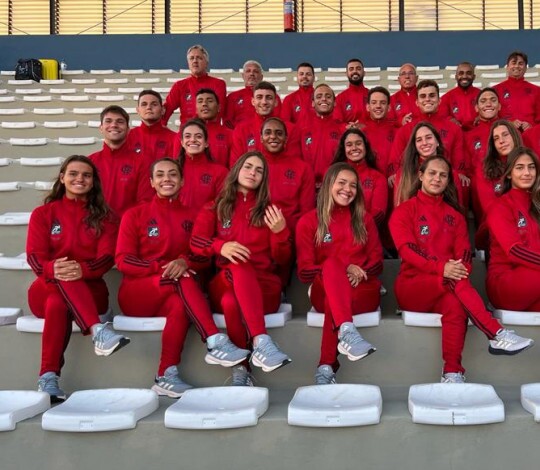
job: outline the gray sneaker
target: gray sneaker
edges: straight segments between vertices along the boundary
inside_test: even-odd
[[[251,362],[256,366],[261,368],[265,372],[270,372],[288,364],[292,361],[287,355],[280,350],[269,335],[260,335],[258,345],[253,351],[251,357]]]
[[[171,398],[179,398],[187,390],[193,388],[192,386],[182,381],[178,372],[177,366],[169,366],[165,371],[163,376],[156,376],[155,383],[151,389],[161,396],[167,396]]]
[[[449,373],[444,373],[441,378],[441,383],[457,383],[461,384],[465,383],[466,379],[464,375],[460,372],[447,372]]]
[[[336,384],[336,376],[333,369],[330,365],[320,365],[317,369],[315,375],[315,381],[316,385],[325,385]]]
[[[94,344],[95,354],[99,356],[109,356],[131,342],[129,338],[115,332],[112,327],[112,323],[109,322],[98,326],[98,330],[92,339]]]
[[[45,392],[49,394],[51,403],[56,403],[64,401],[67,397],[66,393],[59,387],[59,377],[53,372],[45,372],[38,380],[38,391]]]
[[[499,331],[494,339],[489,341],[489,353],[496,355],[514,355],[526,350],[534,345],[534,340],[518,336],[513,330],[501,329]]]
[[[205,363],[212,364],[221,365],[225,367],[232,367],[244,361],[249,356],[250,352],[249,350],[239,348],[232,343],[226,334],[218,333],[216,339],[214,348],[208,348],[208,351],[205,357]]]
[[[250,387],[254,386],[253,378],[249,371],[244,366],[240,365],[233,368],[232,371],[232,377],[231,386],[246,386]]]
[[[362,337],[358,332],[353,323],[343,323],[340,328],[338,348],[339,352],[347,356],[349,360],[356,361],[361,359],[376,351],[376,348]]]

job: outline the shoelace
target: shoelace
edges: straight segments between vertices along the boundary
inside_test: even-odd
[[[232,379],[231,384],[234,386],[253,386],[253,381],[251,375],[246,371],[235,373],[235,371],[233,371]]]
[[[326,374],[326,373],[319,371],[317,371],[315,375],[315,380],[317,384],[325,384],[329,383],[334,384],[336,383],[335,375],[333,372],[331,376]]]
[[[354,344],[358,344],[366,341],[360,334],[351,330],[346,330],[348,331],[345,331],[341,338],[342,341],[349,344],[353,345]]]

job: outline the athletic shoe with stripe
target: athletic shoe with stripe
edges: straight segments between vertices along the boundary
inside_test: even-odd
[[[45,392],[49,394],[51,403],[56,403],[64,401],[67,397],[66,393],[59,387],[59,377],[53,372],[45,372],[38,380],[38,391]]]
[[[212,349],[208,348],[208,351],[205,357],[205,363],[212,364],[221,365],[225,367],[232,367],[244,361],[249,356],[250,352],[249,350],[239,348],[232,343],[226,334],[220,333],[216,335],[215,345]]]
[[[254,386],[253,379],[250,373],[245,366],[240,365],[232,368],[232,377],[231,386],[247,386],[251,387]]]
[[[442,375],[441,379],[441,383],[461,383],[459,384],[465,383],[466,379],[464,375],[460,372],[447,372]]]
[[[164,376],[156,376],[155,383],[151,389],[161,396],[167,396],[171,398],[179,398],[187,390],[193,388],[192,386],[182,381],[179,375],[177,366],[169,366],[164,372]]]
[[[93,337],[93,339],[95,354],[99,356],[108,356],[112,354],[128,344],[129,344],[130,338],[117,333],[114,330],[111,322],[96,326],[98,330]]]
[[[341,324],[339,335],[338,352],[347,356],[349,360],[354,361],[360,360],[376,351],[375,347],[361,336],[352,322]]]
[[[512,330],[504,329],[500,329],[494,339],[489,341],[489,353],[496,355],[514,355],[526,350],[534,345],[534,340],[521,337]]]
[[[269,335],[259,335],[257,347],[254,348],[251,357],[252,364],[261,368],[265,372],[270,372],[288,364],[292,361],[287,355],[280,350]]]
[[[325,385],[336,384],[336,376],[333,369],[330,365],[320,365],[317,369],[315,375],[315,381],[316,385]]]

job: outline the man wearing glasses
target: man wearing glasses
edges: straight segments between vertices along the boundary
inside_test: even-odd
[[[410,63],[405,63],[400,68],[398,76],[398,81],[401,87],[401,89],[391,96],[391,110],[390,118],[396,120],[398,125],[405,125],[420,115],[416,102],[417,98],[417,90],[416,86],[418,79],[415,66]]]

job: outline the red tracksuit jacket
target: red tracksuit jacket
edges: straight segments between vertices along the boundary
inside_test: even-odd
[[[363,122],[366,120],[367,114],[366,108],[369,90],[362,84],[358,86],[352,84],[345,90],[338,94],[336,98],[336,108],[338,108],[342,120],[346,123],[358,121]]]
[[[456,119],[461,125],[463,130],[471,129],[477,116],[477,113],[475,109],[476,99],[481,90],[478,88],[471,85],[469,88],[465,89],[457,86],[443,95],[440,104],[441,116],[445,116]]]
[[[492,123],[499,118],[495,118],[489,121],[479,120],[476,126],[473,127],[464,133],[465,141],[465,148],[469,167],[472,175],[474,172],[477,167],[482,165],[488,149],[488,142]]]
[[[251,253],[249,261],[256,271],[259,278],[263,278],[267,276],[274,278],[277,266],[285,266],[290,261],[291,253],[291,245],[290,232],[287,227],[276,235],[265,225],[258,227],[250,225],[249,220],[250,212],[255,203],[255,197],[253,192],[249,192],[245,197],[243,193],[238,192],[232,220],[219,221],[212,202],[204,207],[200,212],[196,220],[191,239],[191,248],[194,253],[208,257],[216,256],[216,263],[219,268],[227,268],[229,260],[220,255],[222,246],[229,241],[236,241],[250,249]]]
[[[384,221],[388,204],[388,185],[386,177],[382,175],[379,171],[368,166],[365,160],[356,163],[351,161],[347,161],[357,172],[361,185],[365,201],[365,206],[367,211],[373,218],[378,226]]]
[[[376,157],[376,164],[377,168],[383,175],[390,176],[388,173],[388,169],[392,147],[398,128],[396,122],[387,119],[376,121],[368,117],[363,130],[367,137]]]
[[[413,277],[420,273],[428,273],[440,276],[442,282],[445,263],[451,259],[461,259],[470,273],[471,267],[471,252],[465,217],[443,201],[442,196],[434,197],[419,191],[416,196],[404,202],[395,208],[389,222],[389,227],[396,247],[402,261],[399,276]]]
[[[219,99],[220,106],[220,115],[226,115],[226,84],[224,80],[206,74],[199,77],[191,76],[176,82],[172,87],[164,103],[165,111],[162,121],[165,126],[170,117],[176,109],[180,108],[180,115],[181,123],[185,123],[188,120],[196,117],[196,93],[203,88],[209,88],[215,91]]]
[[[198,271],[209,266],[209,258],[194,255],[189,248],[189,242],[196,214],[194,210],[187,208],[177,199],[160,198],[156,195],[152,201],[133,208],[127,211],[122,219],[118,236],[116,255],[116,263],[118,268],[124,275],[124,282],[130,278],[146,277],[163,271],[162,266],[173,260],[181,258],[186,261],[190,269]]]
[[[532,125],[540,122],[540,88],[537,86],[523,79],[517,79],[509,77],[508,79],[494,86],[498,94],[501,105],[500,117],[512,120],[516,119],[528,122]]]
[[[413,120],[421,115],[416,103],[417,99],[417,90],[416,86],[408,92],[400,90],[393,94],[390,101],[391,107],[389,115],[389,120],[395,120],[397,125],[401,127],[403,117],[411,112]]]
[[[334,207],[331,221],[328,228],[328,232],[320,246],[316,245],[315,238],[318,222],[316,209],[309,212],[302,217],[297,226],[296,240],[297,254],[298,276],[303,283],[312,283],[322,270],[322,265],[327,258],[332,257],[342,261],[345,265],[354,264],[360,266],[367,274],[369,278],[374,278],[382,272],[383,264],[382,248],[373,218],[366,212],[364,222],[367,232],[367,241],[363,244],[359,244],[354,241],[351,225],[350,207]]]
[[[83,280],[94,280],[99,279],[114,266],[114,254],[117,231],[117,225],[111,221],[105,221],[100,237],[96,237],[95,231],[87,227],[84,220],[88,214],[85,201],[69,199],[65,197],[43,205],[37,208],[32,212],[29,224],[26,248],[28,262],[36,275],[47,281],[54,279],[54,261],[59,258],[66,257],[71,260],[75,260],[81,264]]]
[[[251,101],[253,96],[253,87],[244,87],[244,88],[230,93],[227,97],[227,110],[224,121],[227,126],[233,129],[238,125],[246,120],[253,118],[256,114],[256,113]],[[278,117],[281,113],[282,105],[280,96],[276,94],[276,99],[277,103],[273,114]]]
[[[524,132],[522,136],[524,145],[530,148],[538,155],[540,151],[540,124],[531,128]]]
[[[309,115],[315,114],[313,106],[313,99],[314,87],[312,86],[307,88],[302,87],[286,96],[283,102],[281,113],[282,119],[294,123],[301,122]]]
[[[174,143],[176,139],[176,133],[159,123],[149,126],[143,123],[139,126],[131,129],[128,135],[128,142],[134,149],[137,154],[142,154],[152,162],[165,157],[176,158],[177,154],[174,153]]]

